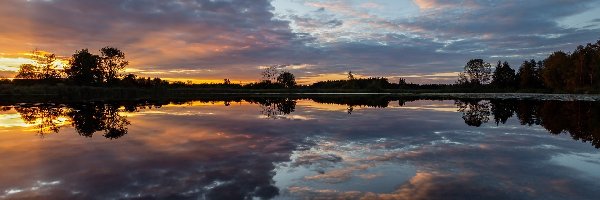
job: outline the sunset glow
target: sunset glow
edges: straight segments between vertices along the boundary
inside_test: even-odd
[[[220,82],[226,78],[235,83],[247,83],[260,80],[260,66],[281,65],[291,66],[285,69],[295,74],[301,83],[310,83],[331,78],[339,78],[348,70],[367,77],[386,77],[393,81],[403,78],[416,83],[450,83],[455,80],[444,75],[458,73],[469,58],[478,57],[491,61],[506,60],[517,66],[522,60],[543,58],[553,51],[574,49],[577,45],[597,40],[600,32],[600,2],[594,0],[572,1],[473,1],[405,0],[391,1],[335,0],[331,1],[305,0],[214,1],[210,0],[184,1],[168,1],[150,0],[143,3],[132,1],[55,0],[51,1],[33,0],[5,0],[0,3],[0,77],[13,78],[20,64],[31,63],[26,52],[38,49],[57,54],[61,58],[68,58],[77,50],[88,48],[92,53],[105,46],[114,46],[126,51],[132,73],[142,76],[163,78],[167,80],[201,83]],[[59,63],[65,65],[66,59]]]

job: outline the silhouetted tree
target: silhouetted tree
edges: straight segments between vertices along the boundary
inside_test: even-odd
[[[519,70],[518,74],[520,82],[520,87],[523,88],[541,88],[543,87],[543,83],[541,74],[543,67],[543,63],[541,62],[537,62],[533,59],[529,61],[524,61]]]
[[[136,84],[137,76],[133,74],[128,74],[121,80],[123,81],[121,81],[123,85],[130,86],[135,86]]]
[[[511,68],[508,62],[501,63],[501,61],[498,61],[498,63],[494,72],[492,76],[493,78],[491,84],[496,87],[501,88],[505,88],[512,87],[514,86],[517,79],[516,77],[515,70]]]
[[[458,83],[463,85],[465,84],[480,85],[484,85],[489,83],[491,78],[491,65],[485,62],[481,59],[473,59],[468,62],[464,68],[464,72],[459,75]]]
[[[12,82],[11,80],[6,78],[2,76],[0,76],[0,85],[9,84],[13,83]]]
[[[570,88],[574,90],[576,83],[570,82],[569,77],[573,77],[573,69],[571,66],[571,62],[568,54],[561,51],[552,53],[548,58],[544,60],[544,67],[542,71],[542,76],[544,84],[548,87],[554,89],[563,89]]]
[[[33,53],[33,59],[36,63],[40,70],[40,78],[48,80],[49,79],[57,79],[61,77],[61,72],[55,68],[57,68],[55,62],[57,59],[55,54],[48,53],[36,50],[34,50]]]
[[[398,83],[400,86],[407,85],[406,79],[402,78],[400,78],[398,82]]]
[[[279,68],[281,66],[277,65],[274,65],[264,68],[263,72],[261,72],[263,82],[271,83],[275,81],[279,73],[280,73]]]
[[[282,85],[286,88],[292,88],[296,86],[295,76],[292,73],[288,72],[282,72],[277,78],[277,83]]]
[[[20,79],[43,79],[47,80],[52,79],[57,79],[61,77],[61,72],[56,69],[55,61],[57,60],[56,55],[41,51],[37,50],[33,50],[31,54],[31,58],[35,64],[25,64],[21,65],[19,70],[15,78]]]
[[[572,53],[571,57],[574,68],[574,78],[578,88],[588,88],[600,85],[595,79],[599,76],[600,70],[600,40],[595,44],[588,44],[585,46],[578,46],[576,50]]]
[[[321,81],[314,83],[310,86],[311,88],[322,89],[368,89],[372,90],[389,89],[395,89],[399,86],[389,83],[388,78],[374,77],[370,78],[362,78],[350,80],[343,80],[325,81]]]
[[[20,65],[19,69],[15,78],[20,79],[39,79],[41,76],[39,71],[40,71],[39,67],[35,66],[37,65],[29,64],[23,64],[21,65]]]
[[[104,78],[102,69],[100,65],[101,60],[100,56],[91,54],[87,49],[83,49],[76,52],[72,57],[69,63],[70,67],[65,70],[69,80],[81,85],[94,85],[101,84]]]
[[[100,50],[101,54],[102,69],[104,73],[104,78],[106,82],[110,84],[115,82],[121,75],[120,74],[125,68],[129,63],[125,58],[125,54],[120,50],[116,48],[112,47],[105,47]]]

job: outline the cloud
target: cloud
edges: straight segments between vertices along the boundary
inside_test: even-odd
[[[268,56],[269,52],[281,49],[294,49],[295,45],[300,45],[301,35],[293,34],[289,31],[288,22],[273,19],[272,7],[269,0],[262,0],[250,2],[241,0],[225,1],[200,0],[194,1],[169,1],[151,0],[137,1],[115,0],[103,1],[81,0],[30,1],[10,0],[1,2],[3,16],[12,16],[3,18],[0,32],[3,38],[20,42],[9,49],[2,50],[18,50],[25,51],[37,47],[65,55],[70,55],[74,50],[84,48],[98,49],[106,44],[124,49],[134,65],[141,67],[172,68],[192,68],[215,67],[240,63],[242,59],[253,60],[248,56],[257,55],[253,53],[260,52],[263,57]],[[244,61],[250,65],[255,63]],[[224,59],[228,57],[235,59]]]
[[[516,1],[464,1],[442,0],[420,0],[414,2],[425,11],[407,17],[378,15],[379,11],[365,10],[349,1],[306,1],[306,5],[315,8],[324,8],[323,12],[342,20],[344,25],[333,30],[329,30],[325,33],[318,31],[309,32],[318,40],[327,42],[322,49],[336,52],[331,54],[343,61],[327,58],[321,59],[330,64],[355,65],[354,70],[373,71],[369,74],[433,73],[438,72],[460,71],[462,66],[469,58],[482,58],[493,62],[497,59],[505,59],[514,64],[519,64],[523,59],[542,58],[554,50],[570,51],[577,45],[595,41],[600,29],[580,29],[561,27],[557,21],[563,18],[587,11],[595,1],[530,1],[526,2]],[[544,12],[535,12],[535,10],[544,10]]]
[[[3,142],[0,148],[6,155],[1,158],[3,163],[12,163],[0,167],[4,173],[0,174],[0,194],[7,198],[80,199],[188,199],[202,197],[209,199],[222,199],[271,198],[278,194],[291,199],[316,197],[336,199],[344,197],[355,199],[363,197],[370,199],[475,199],[479,198],[492,199],[595,199],[598,195],[598,185],[593,179],[598,173],[581,169],[591,169],[599,163],[589,155],[597,155],[597,149],[561,136],[550,135],[540,126],[521,126],[515,118],[504,125],[475,128],[466,126],[458,113],[429,110],[388,110],[365,108],[350,115],[331,110],[312,109],[321,106],[305,103],[297,107],[295,113],[319,116],[319,120],[271,120],[259,119],[254,116],[260,113],[260,107],[246,102],[223,107],[223,102],[194,102],[187,104],[165,106],[150,110],[143,110],[128,117],[131,122],[128,135],[118,140],[106,140],[102,138],[82,138],[67,126],[58,134],[38,139],[32,134],[22,133],[14,127],[0,136]],[[324,169],[320,173],[308,170],[308,177],[299,170],[288,173],[277,168],[283,163],[292,169],[313,166]],[[453,107],[454,101],[416,101],[407,105]],[[567,158],[567,164],[553,162],[558,158]],[[417,171],[412,171],[405,166],[413,166]],[[302,175],[301,180],[289,176]],[[2,114],[14,114],[14,110]],[[577,168],[570,165],[585,166]]]
[[[421,9],[429,9],[441,6],[439,2],[436,0],[414,0],[414,3]]]
[[[260,78],[257,66],[286,64],[311,65],[310,69],[297,70],[300,78],[313,79],[319,74],[335,74],[350,70],[370,76],[398,77],[404,74],[428,74],[459,71],[469,58],[481,58],[494,62],[499,59],[506,59],[514,65],[526,59],[542,58],[554,50],[570,51],[578,45],[597,40],[600,29],[596,26],[577,28],[563,26],[558,21],[590,10],[598,0],[566,1],[558,0],[530,1],[428,0],[377,2],[338,0],[331,1],[311,0],[286,1],[282,0],[259,0],[250,2],[243,0],[177,0],[173,1],[151,0],[108,0],[104,1],[86,0],[62,0],[42,1],[6,0],[0,2],[0,52],[11,54],[30,51],[35,48],[51,51],[63,56],[69,56],[77,49],[88,48],[94,51],[107,45],[124,49],[133,68],[148,71],[177,71],[181,73],[164,73],[156,76],[182,79],[189,78],[213,80],[229,79],[248,81]],[[195,74],[184,70],[202,70]],[[290,5],[284,9],[273,6]],[[594,19],[574,19],[588,22]]]

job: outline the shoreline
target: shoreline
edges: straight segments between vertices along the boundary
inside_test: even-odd
[[[116,101],[161,101],[200,100],[207,99],[211,100],[243,98],[274,98],[289,97],[293,98],[330,97],[338,98],[349,97],[374,98],[386,98],[436,100],[469,99],[504,99],[527,100],[570,101],[600,101],[600,94],[576,94],[564,93],[560,94],[542,93],[534,93],[502,92],[495,93],[489,92],[476,93],[456,92],[433,92],[429,91],[425,92],[406,91],[390,92],[365,92],[361,91],[351,92],[312,91],[306,92],[274,90],[249,90],[251,91],[212,89],[185,89],[163,88],[97,88],[74,87],[60,90],[47,90],[37,93],[33,91],[13,91],[8,94],[0,91],[0,103],[10,103],[75,102]]]

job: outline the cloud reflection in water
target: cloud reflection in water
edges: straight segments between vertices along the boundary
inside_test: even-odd
[[[564,120],[559,127],[544,108],[549,107],[563,111],[584,106],[594,108],[596,103],[585,102],[483,101],[407,101],[373,100],[362,104],[349,100],[330,107],[307,100],[285,98],[266,100],[259,99],[208,104],[197,103],[174,105],[140,103],[131,105],[108,104],[82,105],[13,105],[4,108],[0,116],[19,114],[26,117],[37,116],[23,110],[48,111],[43,116],[61,111],[69,123],[60,124],[58,133],[39,139],[18,126],[0,126],[0,150],[3,154],[0,169],[0,198],[15,199],[35,198],[54,199],[238,199],[258,198],[294,199],[311,197],[364,199],[440,199],[465,198],[488,199],[594,199],[598,194],[598,184],[588,176],[598,176],[598,156],[593,129],[582,121],[577,128],[576,121]],[[107,137],[108,122],[114,122],[115,117],[130,122],[119,125],[128,132],[119,138]],[[574,116],[596,116],[595,111],[568,111]],[[349,114],[340,109],[340,105],[361,108]],[[547,128],[554,133],[569,132],[559,136],[548,134]],[[410,109],[388,109],[397,105],[405,106]],[[564,163],[581,163],[580,168]],[[446,111],[454,105],[457,112]],[[99,131],[105,137],[93,137]],[[314,99],[327,104],[327,99]],[[575,138],[589,143],[575,142]]]

